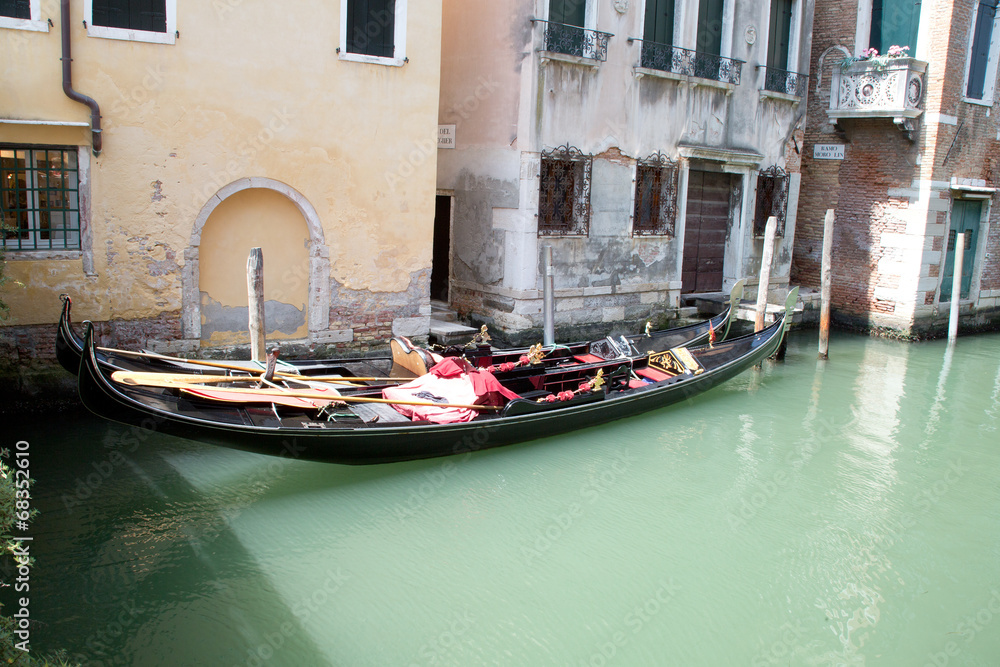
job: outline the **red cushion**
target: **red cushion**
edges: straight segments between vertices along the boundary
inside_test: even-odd
[[[600,357],[587,353],[589,354],[578,355],[574,355],[574,358],[578,361],[582,363],[593,363],[603,361],[605,360]]]
[[[658,370],[650,368],[635,369],[635,373],[654,381],[655,382],[667,379],[674,376]]]

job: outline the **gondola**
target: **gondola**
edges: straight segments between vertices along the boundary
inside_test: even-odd
[[[654,410],[701,394],[776,353],[788,328],[798,289],[794,288],[774,323],[759,332],[701,348],[679,348],[637,357],[627,357],[546,369],[539,376],[505,379],[505,389],[521,394],[494,410],[483,410],[471,421],[438,424],[427,420],[411,421],[383,403],[351,403],[317,409],[292,407],[249,396],[242,402],[225,402],[172,387],[153,387],[123,383],[113,379],[113,368],[100,362],[92,325],[87,327],[78,381],[81,401],[98,416],[132,426],[171,435],[263,454],[343,464],[378,464],[459,454],[556,435]],[[365,385],[343,392],[342,397],[373,398],[379,388]]]
[[[685,326],[625,336],[625,341],[617,341],[623,347],[630,346],[633,353],[643,354],[681,346],[693,346],[703,344],[712,335],[722,341],[728,333],[736,304],[742,299],[744,280],[739,280],[733,287],[727,307],[719,314],[709,319]],[[62,294],[63,306],[56,333],[56,357],[62,367],[75,375],[79,370],[84,342],[73,328],[71,314],[72,300],[68,295]],[[475,342],[465,346],[455,346],[442,351],[446,356],[460,354],[479,366],[516,362],[527,353],[526,349],[505,349],[491,347],[480,334]],[[150,370],[160,370],[166,372],[191,371],[203,372],[204,366],[197,360],[186,360],[151,354],[139,356],[134,353],[98,348],[98,360],[107,364],[109,357],[128,358],[132,365],[148,365]],[[304,375],[327,375],[343,365],[343,359],[281,360],[281,368]],[[544,349],[550,363],[588,354],[591,348],[607,344],[605,339],[552,346]],[[367,357],[366,361],[373,366],[372,372],[392,365],[393,357],[386,355],[381,357]],[[414,356],[424,358],[417,361],[416,375],[433,364],[432,356],[422,350],[416,350]],[[252,370],[260,368],[252,362],[227,361],[226,365]]]

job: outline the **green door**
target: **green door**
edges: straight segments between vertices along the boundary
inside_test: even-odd
[[[699,0],[699,7],[696,42],[696,51],[703,53],[717,55],[721,55],[722,33],[722,22],[724,11],[724,0]]]
[[[961,293],[960,298],[968,298],[971,286],[972,273],[976,252],[976,244],[982,210],[982,202],[977,200],[953,200],[951,219],[951,227],[948,233],[945,263],[942,279],[940,301],[951,301],[955,259],[955,241],[958,233],[965,232],[964,253],[962,266]]]
[[[573,26],[584,27],[586,15],[586,0],[550,0],[549,13],[549,21]]]

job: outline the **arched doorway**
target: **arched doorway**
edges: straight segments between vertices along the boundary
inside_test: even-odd
[[[268,339],[310,338],[329,327],[330,272],[329,253],[318,216],[314,208],[298,191],[279,181],[258,177],[240,179],[221,188],[204,206],[196,219],[185,258],[182,280],[182,323],[185,339],[200,340],[204,346],[247,342],[246,262],[251,247],[261,247],[264,255],[265,323]]]

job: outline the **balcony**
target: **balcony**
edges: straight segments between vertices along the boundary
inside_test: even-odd
[[[808,75],[771,67],[758,66],[759,69],[764,69],[764,78],[762,90],[762,96],[778,97],[797,101],[805,95],[808,83]]]
[[[830,107],[827,112],[830,121],[835,124],[845,118],[889,118],[909,136],[915,127],[914,120],[923,113],[922,106],[924,94],[927,63],[913,58],[894,58],[886,61],[866,60],[854,62],[845,67],[835,67],[833,71],[830,100]]]
[[[720,85],[731,93],[732,88],[740,84],[743,61],[708,53],[699,52],[670,45],[630,37],[629,42],[641,42],[640,63],[635,67],[638,76],[646,75],[659,76],[698,83],[695,78]]]
[[[561,54],[584,62],[588,60],[598,63],[606,61],[609,40],[614,34],[587,29],[582,27],[536,19],[531,20],[544,25],[542,50],[550,54]]]

